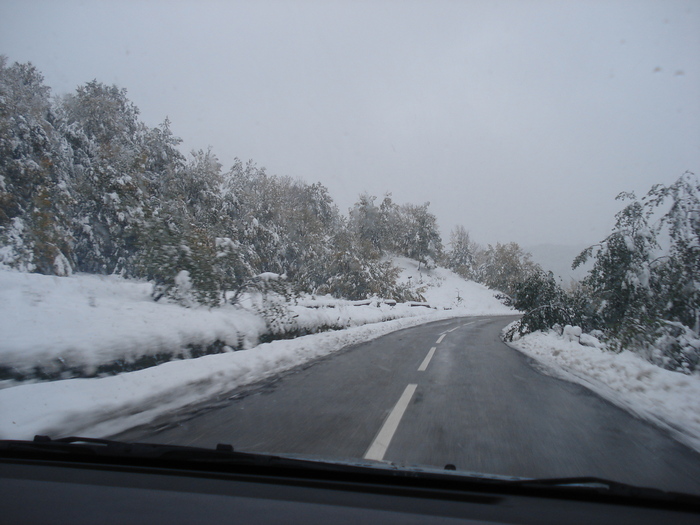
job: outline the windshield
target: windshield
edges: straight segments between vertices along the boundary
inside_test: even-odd
[[[226,442],[237,450],[435,468],[523,478],[589,476],[700,495],[700,162],[700,10],[694,1],[188,2],[2,2],[0,14],[0,439],[77,436],[209,447]]]

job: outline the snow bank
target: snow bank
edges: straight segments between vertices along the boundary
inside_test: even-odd
[[[320,307],[306,306],[290,306],[289,310],[293,317],[293,329],[308,332],[315,332],[321,329],[340,329],[367,324],[382,322],[405,317],[414,317],[420,315],[425,315],[425,311],[421,312],[404,304],[390,305],[376,301],[370,301],[369,304],[353,304],[349,302],[337,303],[331,306],[329,302]]]
[[[80,369],[89,375],[98,365],[119,360],[133,361],[141,357],[162,354],[187,354],[189,346],[206,347],[218,340],[233,348],[249,348],[255,345],[266,328],[264,321],[256,315],[230,306],[215,309],[182,307],[164,302],[154,302],[150,295],[151,285],[145,282],[132,281],[113,276],[77,275],[69,277],[57,277],[0,270],[0,366],[12,368],[20,373],[28,373],[38,366],[49,373],[53,369]]]
[[[581,384],[617,405],[668,430],[680,441],[700,451],[700,375],[688,375],[663,369],[650,363],[639,356],[629,351],[614,353],[606,350],[590,336],[581,342],[570,332],[560,336],[554,332],[545,333],[539,332],[525,335],[510,345],[545,365],[553,375]]]
[[[265,321],[257,312],[231,306],[210,309],[205,307],[185,308],[179,305],[152,301],[150,283],[123,279],[115,276],[75,275],[67,278],[0,270],[0,370],[10,377],[84,377],[107,372],[112,373],[125,369],[134,369],[176,358],[183,358],[230,349],[247,349],[256,345],[268,331]],[[426,314],[428,310],[404,304],[394,305],[376,301],[364,305],[325,297],[307,298],[290,307],[289,323],[282,327],[292,335],[313,333],[321,330],[338,329]],[[496,301],[491,292],[479,285],[463,280],[448,270],[438,269],[418,275],[416,261],[401,259],[405,274],[415,272],[417,281],[425,281],[431,306],[438,308],[452,308],[458,288],[462,298],[457,315],[470,315],[513,312]]]
[[[151,368],[104,378],[76,379],[20,385],[0,391],[0,439],[31,439],[36,434],[46,434],[55,437],[69,435],[106,436],[149,422],[163,414],[227,394],[235,388],[261,380],[353,344],[364,342],[403,328],[454,316],[453,312],[446,311],[348,329],[341,331],[320,333],[293,339],[262,344],[253,349],[165,363]]]

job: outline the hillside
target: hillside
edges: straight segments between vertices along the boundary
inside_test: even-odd
[[[505,315],[513,313],[512,309],[505,306],[494,297],[494,291],[481,284],[465,279],[448,269],[440,267],[432,269],[426,269],[423,265],[419,271],[419,265],[417,261],[404,257],[394,257],[391,262],[402,270],[398,281],[405,283],[410,283],[412,286],[425,289],[422,294],[430,306],[439,309],[458,309],[467,315],[486,314]]]

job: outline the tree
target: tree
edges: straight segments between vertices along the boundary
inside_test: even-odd
[[[0,256],[2,262],[20,269],[48,274],[64,275],[72,271],[71,239],[66,210],[70,198],[64,172],[65,158],[61,138],[54,126],[55,119],[50,100],[50,89],[44,85],[42,76],[31,63],[7,65],[6,57],[0,56],[0,240],[6,248]]]
[[[498,290],[512,296],[516,293],[517,284],[526,280],[532,273],[540,269],[531,259],[531,255],[523,250],[517,243],[512,242],[507,244],[488,245],[487,249],[478,253],[475,274],[476,280],[493,289]]]
[[[358,300],[373,297],[378,297],[400,301],[423,300],[420,294],[397,282],[400,271],[389,261],[383,261],[378,257],[363,257],[358,246],[358,239],[352,230],[347,228],[339,228],[331,240],[331,253],[326,271],[326,282],[317,289],[317,293],[328,293],[336,297]]]
[[[691,372],[700,364],[700,339],[698,335],[700,307],[700,183],[692,173],[687,172],[670,186],[656,185],[642,199],[638,199],[631,193],[621,193],[617,199],[631,201],[617,215],[613,232],[600,243],[583,251],[574,261],[574,267],[594,256],[594,265],[583,282],[592,298],[599,327],[607,331],[613,344],[620,348],[629,348],[641,352],[654,362],[670,369]]]
[[[74,169],[72,180],[73,191],[81,197],[75,200],[71,213],[73,224],[75,266],[80,270],[97,273],[134,273],[133,263],[146,215],[146,190],[149,181],[145,176],[144,160],[146,128],[138,119],[139,109],[128,100],[125,89],[104,85],[94,80],[78,88],[75,93],[61,99],[59,110],[62,131],[67,138],[72,153]]]
[[[523,334],[540,330],[546,330],[556,325],[575,324],[574,314],[568,303],[567,296],[563,289],[557,284],[552,272],[545,272],[538,267],[522,281],[515,283],[514,302],[513,306],[518,310],[525,312],[518,325],[519,334]]]
[[[184,306],[192,306],[196,304],[203,304],[209,306],[219,306],[223,300],[220,277],[214,265],[217,260],[217,244],[203,228],[189,227],[184,231],[177,225],[166,220],[161,220],[150,229],[153,241],[146,246],[142,258],[142,270],[146,277],[154,283],[152,295],[156,301],[164,297],[169,297]]]
[[[463,226],[459,225],[451,230],[449,245],[449,250],[447,251],[445,259],[448,266],[450,268],[463,277],[469,279],[473,278],[475,269],[475,256],[479,248],[477,244],[471,240],[468,232]]]
[[[700,333],[700,183],[693,173],[686,172],[678,180],[668,187],[657,185],[647,195],[649,206],[660,207],[667,204],[669,208],[659,221],[659,226],[666,230],[666,235],[670,241],[669,256],[659,258],[656,296],[664,301],[658,306],[663,308],[667,319],[681,323],[693,329],[696,333]]]
[[[229,213],[236,230],[236,239],[243,246],[249,246],[254,257],[249,261],[257,273],[268,272],[287,275],[290,285],[297,290],[312,291],[327,282],[332,240],[338,229],[345,227],[327,189],[319,183],[311,184],[285,177],[271,176],[251,162],[245,165],[239,159],[224,177],[223,192],[231,197],[231,207]]]
[[[430,267],[435,265],[442,255],[442,243],[436,217],[428,211],[430,202],[426,202],[422,205],[405,204],[399,208],[397,230],[397,247],[400,254],[417,260],[421,264]]]
[[[146,196],[149,210],[156,209],[163,198],[163,186],[166,181],[170,181],[185,168],[186,157],[177,149],[183,140],[173,134],[170,128],[170,121],[167,117],[159,126],[151,129],[146,129],[143,134],[142,147],[139,160],[142,167],[144,181],[146,185]]]
[[[633,193],[621,193],[616,199],[632,201],[616,215],[616,222],[612,233],[600,243],[584,250],[575,260],[573,264],[574,268],[583,263],[590,257],[595,257],[594,265],[583,282],[589,289],[597,304],[597,311],[608,329],[612,330],[619,338],[623,346],[628,346],[636,340],[644,339],[655,319],[653,292],[652,260],[655,252],[659,247],[656,238],[656,231],[649,224],[650,210],[648,206],[637,200]]]
[[[356,236],[358,240],[360,249],[365,256],[374,257],[382,253],[384,246],[382,232],[382,214],[380,208],[375,205],[376,196],[372,196],[367,193],[363,193],[350,211],[349,216],[349,227]]]

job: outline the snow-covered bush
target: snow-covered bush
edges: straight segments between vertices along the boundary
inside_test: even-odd
[[[688,373],[698,370],[700,363],[700,338],[696,332],[678,322],[664,322],[654,333],[655,339],[649,348],[650,360],[663,368]]]
[[[265,340],[296,336],[294,328],[294,314],[290,308],[291,291],[285,275],[281,275],[271,272],[264,272],[251,279],[245,286],[246,299],[251,310],[264,319],[267,329]]]
[[[686,372],[694,371],[698,365],[697,345],[700,314],[700,181],[692,174],[687,172],[670,186],[656,185],[640,200],[631,193],[621,193],[617,199],[631,201],[616,216],[616,223],[612,233],[600,243],[585,250],[574,260],[574,267],[593,257],[594,265],[583,283],[588,291],[588,299],[595,307],[597,319],[596,327],[608,333],[609,347],[617,350],[632,349],[644,355],[653,362],[663,367]]]
[[[520,335],[540,330],[547,330],[555,325],[571,323],[573,318],[572,313],[567,304],[565,293],[555,281],[552,272],[546,273],[538,269],[528,276],[525,280],[515,283],[515,298],[513,306],[519,310],[525,312],[523,316],[519,321],[516,330]]]
[[[582,283],[569,292],[564,292],[554,281],[553,277],[538,271],[516,286],[516,308],[526,311],[521,320],[510,328],[505,337],[512,341],[516,336],[570,324],[595,335],[594,339],[566,328],[557,331],[570,340],[577,338],[582,344],[597,347],[598,338],[606,339],[606,348],[618,352],[627,349],[635,351],[657,365],[673,370],[690,373],[698,369],[700,358],[700,226],[700,183],[694,175],[687,173],[670,186],[655,186],[644,198],[637,200],[633,194],[621,193],[617,199],[632,201],[616,215],[616,223],[612,233],[600,243],[583,251],[574,261],[574,267],[594,257],[594,265]]]

